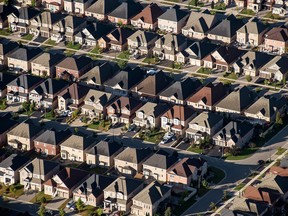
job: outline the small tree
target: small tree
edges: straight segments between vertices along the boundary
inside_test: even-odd
[[[35,105],[33,101],[31,104],[30,102],[29,108],[30,112],[34,111],[34,110]]]
[[[213,0],[211,3],[211,9],[214,9],[215,3]]]
[[[79,212],[83,210],[84,206],[84,205],[83,201],[79,198],[76,203],[76,207]]]
[[[22,108],[26,111],[24,112],[28,112],[28,111],[30,107],[30,103],[27,101],[26,101],[22,103]]]
[[[40,202],[42,204],[46,203],[46,201],[47,201],[45,197],[43,197],[45,196],[41,197]]]
[[[217,205],[213,202],[211,202],[209,206],[211,208],[209,209],[215,210],[216,206]]]
[[[34,7],[36,6],[36,0],[31,0],[31,6]]]
[[[39,208],[38,212],[36,213],[40,216],[45,216],[46,212],[45,206],[42,204]]]
[[[171,207],[168,207],[165,211],[165,216],[172,216],[172,211]]]
[[[209,184],[207,180],[205,179],[203,179],[202,182],[202,187],[206,189],[209,187]]]
[[[276,124],[279,125],[283,125],[283,118],[282,120],[281,115],[279,111],[276,113]]]
[[[59,216],[65,216],[66,213],[62,207],[59,211]]]
[[[250,75],[246,75],[246,78],[247,82],[251,82],[252,78]]]
[[[9,191],[12,195],[13,193],[14,198],[17,190],[15,186],[13,185],[12,184],[9,188]]]
[[[190,5],[195,6],[199,5],[198,4],[198,0],[191,0],[190,3]]]
[[[76,126],[74,129],[74,134],[77,134],[78,132],[78,128]]]

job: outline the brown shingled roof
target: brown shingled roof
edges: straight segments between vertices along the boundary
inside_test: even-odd
[[[174,105],[171,109],[166,112],[163,116],[167,117],[169,119],[174,119],[176,118],[180,120],[180,121],[184,121],[186,120],[193,115],[195,111],[189,107],[186,106]]]
[[[252,186],[248,186],[243,193],[243,197],[257,201],[264,202],[269,203],[267,204],[272,204],[279,199],[280,195],[279,192],[268,188],[259,188]]]
[[[283,42],[287,42],[288,40],[288,29],[284,27],[276,27],[274,28],[273,28],[265,34],[265,38],[272,40],[281,41]]]
[[[151,3],[146,7],[138,14],[132,18],[132,20],[136,20],[141,19],[144,23],[153,24],[156,22],[157,22],[158,17],[162,15],[165,12],[155,3]]]

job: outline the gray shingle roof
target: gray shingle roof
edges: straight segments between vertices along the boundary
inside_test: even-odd
[[[100,142],[95,145],[87,151],[88,154],[99,155],[107,156],[109,157],[116,153],[118,151],[123,148],[123,146],[116,142],[113,142],[102,140]]]
[[[9,55],[8,57],[13,58],[18,60],[29,61],[30,61],[39,55],[43,52],[40,48],[34,48],[28,47],[30,48],[23,47],[18,49]]]
[[[45,175],[52,171],[54,169],[59,166],[59,164],[55,162],[41,159],[37,158],[36,158],[24,167],[32,173],[38,175]]]
[[[71,131],[69,130],[62,131],[58,131],[52,128],[53,129],[47,130],[40,135],[41,136],[36,137],[34,141],[37,142],[41,142],[46,144],[57,145],[61,144],[61,142],[62,142],[70,136],[71,136]]]
[[[192,120],[189,124],[196,124],[200,126],[202,126],[208,128],[212,128],[221,121],[223,120],[223,118],[222,116],[215,113],[207,112],[202,112]]]
[[[116,159],[129,162],[138,164],[143,161],[152,154],[152,150],[150,148],[140,149],[133,148],[127,147],[127,148],[115,157],[115,159]]]
[[[46,67],[50,67],[55,66],[58,62],[62,61],[65,57],[64,55],[60,54],[43,53],[42,54],[35,58],[32,62],[33,63],[42,65]]]
[[[3,38],[1,38],[0,41],[0,55],[5,55],[11,51],[19,47],[18,43],[13,41],[8,40]]]
[[[114,10],[108,15],[116,18],[129,19],[131,18],[142,11],[143,7],[142,6],[139,2],[136,2],[132,0],[126,0],[128,1],[124,2],[121,4]]]
[[[142,181],[134,179],[128,178],[121,176],[123,177],[119,177],[107,187],[103,190],[106,191],[116,192],[115,193],[119,192],[123,193],[124,196],[128,196],[129,195],[138,188],[142,185],[142,188],[144,183]]]
[[[160,16],[159,15],[158,19],[167,20],[175,22],[177,22],[181,20],[186,17],[188,17],[189,13],[183,10],[182,11],[178,5],[176,5],[170,8]]]
[[[25,121],[18,125],[10,131],[9,130],[8,134],[20,137],[29,139],[33,137],[39,133],[42,129],[41,127],[37,126],[29,119]]]
[[[80,150],[84,150],[91,146],[91,145],[95,144],[96,140],[93,137],[82,134],[78,133],[80,134],[74,134],[72,135],[67,139],[63,142],[62,142],[61,146],[69,147],[72,148]]]
[[[119,1],[115,0],[98,0],[88,8],[85,10],[88,12],[104,15],[106,15],[110,13],[110,12],[114,10],[120,5]]]
[[[57,80],[49,78],[48,78],[34,89],[39,95],[45,94],[49,94],[53,95],[60,91],[61,90],[69,85],[65,80]]]
[[[25,89],[29,89],[36,84],[41,82],[45,80],[41,78],[36,76],[32,76],[27,74],[23,74],[21,75],[6,85],[12,86],[23,87]]]
[[[262,21],[257,18],[252,18],[252,19],[237,31],[237,32],[249,34],[260,34],[267,29],[267,27]]]
[[[20,155],[14,154],[11,155],[0,163],[0,167],[3,168],[10,168],[14,171],[18,170],[20,168],[26,164],[30,159],[26,157]]]
[[[167,169],[166,170],[169,168],[178,161],[178,159],[177,157],[173,155],[169,155],[164,153],[161,151],[154,154],[146,160],[143,164],[144,165],[146,165],[163,169]]]

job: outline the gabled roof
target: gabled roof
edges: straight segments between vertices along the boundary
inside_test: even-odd
[[[168,192],[169,194],[171,190],[169,187],[162,185],[156,181],[151,183],[147,186],[139,193],[132,199],[135,200],[138,202],[144,203],[149,205],[153,205],[157,203],[158,201],[163,199],[167,194]]]
[[[259,187],[266,187],[271,189],[276,190],[282,195],[287,193],[288,191],[288,186],[287,182],[288,178],[286,177],[281,177],[281,176],[269,173],[270,174],[266,174],[266,175],[262,180],[262,181],[259,185]]]
[[[86,21],[86,20],[82,18],[75,16],[69,15],[65,17],[62,23],[64,23],[65,28],[69,27],[73,30],[74,30],[78,27],[87,22]]]
[[[107,15],[112,11],[117,8],[120,4],[121,3],[117,0],[98,0],[88,8],[85,10],[88,12],[104,15]]]
[[[144,23],[153,24],[157,22],[158,17],[162,15],[165,12],[155,3],[151,3],[145,7],[141,12],[132,18],[132,20],[136,20],[141,19]]]
[[[203,127],[208,128],[212,128],[216,125],[221,121],[223,120],[223,117],[220,115],[215,113],[209,112],[202,112],[192,120],[189,124],[196,124]]]
[[[178,159],[177,157],[173,155],[169,155],[165,152],[164,151],[160,151],[154,154],[146,160],[143,164],[144,165],[150,166],[167,170],[169,168],[174,164],[176,163]]]
[[[76,133],[78,134],[73,134],[67,139],[63,142],[62,142],[61,146],[69,147],[72,148],[80,150],[84,150],[91,146],[91,145],[95,144],[96,140],[93,137],[85,135],[81,133]]]
[[[0,117],[1,117],[1,121],[6,123],[4,124],[2,124],[0,128],[0,134],[2,134],[9,130],[15,126],[18,125],[18,122],[14,120],[11,117],[13,116],[9,113],[1,113],[2,115]]]
[[[43,27],[43,24],[49,25],[53,25],[61,20],[65,18],[66,15],[65,15],[61,13],[53,13],[49,11],[44,11],[35,18]]]
[[[57,162],[45,160],[38,158],[36,158],[24,167],[26,169],[30,172],[37,175],[45,175],[52,171],[54,169],[60,165]]]
[[[210,43],[202,41],[197,41],[192,44],[187,48],[186,48],[184,52],[186,52],[188,56],[188,57],[202,60],[205,57],[209,54],[211,53],[219,47],[215,44]]]
[[[40,11],[35,9],[31,7],[20,7],[18,11],[18,18],[21,19],[25,20],[29,20],[35,17],[39,14],[40,14]]]
[[[16,15],[18,15],[18,11],[16,7],[15,6],[11,4],[5,5],[6,4],[1,4],[0,7],[0,18],[1,22],[5,22],[8,18],[8,14],[9,15],[13,13]]]
[[[187,106],[175,105],[174,106],[167,111],[167,112],[162,115],[162,117],[165,117],[169,119],[179,119],[181,121],[185,121],[191,117],[195,112],[194,110]]]
[[[9,135],[13,135],[18,137],[30,139],[31,138],[38,134],[42,129],[41,127],[37,126],[29,119],[28,119],[18,125],[10,131],[8,133]]]
[[[137,31],[128,38],[129,39],[135,42],[145,43],[149,44],[148,43],[151,41],[158,38],[159,36],[159,35],[153,32],[143,31],[139,30]]]
[[[127,147],[127,148],[123,150],[120,154],[119,154],[114,158],[116,159],[132,163],[138,164],[142,162],[147,158],[153,153],[151,149],[149,148],[139,149]]]
[[[179,34],[175,35],[176,34],[167,33],[169,34],[166,34],[162,37],[158,39],[155,43],[156,44],[158,44],[162,46],[170,47],[172,48],[171,52],[174,54],[176,54],[175,51],[180,50],[179,48],[184,45],[187,46],[187,38],[184,36]],[[169,52],[171,51],[166,49],[165,52]],[[157,49],[156,47],[155,49]]]
[[[263,215],[268,210],[269,206],[265,203],[252,200],[241,197],[235,197],[233,201],[233,205],[229,208],[233,210],[233,215],[238,213],[242,215]]]
[[[187,78],[180,81],[177,81],[167,88],[167,89],[160,93],[160,96],[168,97],[172,97],[173,96],[178,99],[181,100],[185,100],[194,92],[203,85],[201,83],[198,79],[188,78]]]
[[[274,27],[265,34],[265,38],[270,40],[274,40],[283,42],[287,42],[288,40],[288,29],[285,27]]]
[[[62,97],[66,99],[70,98],[72,99],[76,99],[76,100],[80,99],[86,95],[88,93],[89,89],[88,87],[83,86],[76,83],[72,83],[69,87],[62,91],[58,96]]]
[[[99,103],[103,106],[106,106],[110,101],[111,103],[111,100],[114,96],[112,94],[100,91],[94,89],[90,89],[85,98],[84,101],[90,101],[94,103]]]
[[[105,83],[106,86],[110,86],[113,87],[117,85],[118,85],[123,89],[128,90],[130,89],[144,79],[146,72],[139,67],[132,69],[130,67],[126,67],[125,69],[116,74],[116,75],[106,82]]]
[[[119,177],[108,186],[104,191],[113,192],[117,193],[118,192],[122,193],[124,196],[128,196],[134,191],[138,188],[142,186],[144,183],[143,181],[129,178],[122,176],[120,177]]]
[[[19,60],[26,61],[30,61],[39,55],[43,52],[42,49],[38,48],[39,47],[35,48],[27,47],[23,47],[16,50],[12,53],[8,55],[9,58],[13,58]]]
[[[195,103],[197,103],[200,101],[204,102],[206,105],[210,106],[214,106],[217,102],[223,98],[224,98],[227,93],[227,92],[223,83],[219,82],[220,83],[210,83],[205,86],[198,91],[190,97],[187,101]]]
[[[46,80],[36,87],[35,87],[34,91],[38,93],[40,95],[45,94],[49,94],[53,95],[55,94],[61,90],[69,85],[65,80],[58,80],[50,78],[46,79]]]
[[[260,71],[270,72],[273,73],[278,72],[278,71],[284,75],[287,73],[288,73],[287,61],[288,61],[287,57],[283,56],[275,56],[272,60],[268,61],[261,69],[260,67]],[[275,67],[276,65],[276,69]]]
[[[242,27],[238,30],[237,31],[237,32],[249,34],[258,34],[256,35],[260,34],[267,29],[267,27],[262,21],[257,18],[251,18],[248,23],[247,23]]]
[[[163,90],[169,86],[169,85],[173,80],[172,78],[166,75],[163,71],[160,71],[155,74],[151,75],[149,75],[141,82],[135,87],[135,91],[138,92],[139,92],[144,95],[152,96],[156,96]]]
[[[143,8],[142,5],[138,2],[133,1],[135,0],[126,0],[126,1],[121,3],[118,7],[109,14],[109,16],[124,19],[130,19],[137,14],[140,13]]]
[[[122,28],[118,27],[111,32],[105,36],[103,37],[106,42],[107,40],[107,43],[121,45],[125,45],[127,42],[127,38],[131,36],[131,35],[135,33],[135,30],[134,30],[127,28]]]
[[[248,186],[244,191],[243,193],[243,197],[253,200],[261,202],[265,202],[271,205],[275,204],[275,203],[280,197],[281,196],[278,191],[268,188],[256,187],[252,186]]]
[[[18,77],[14,79],[14,80],[7,84],[7,86],[12,86],[23,87],[25,89],[29,89],[36,84],[41,82],[45,80],[44,79],[37,76],[32,76],[28,74],[23,74]]]
[[[47,130],[40,135],[34,139],[34,142],[39,142],[52,145],[58,145],[62,143],[65,140],[72,134],[70,130],[58,131],[56,129],[52,128],[53,129]]]
[[[245,86],[239,89],[236,89],[233,91],[217,104],[216,107],[218,107],[231,110],[240,112],[242,111],[255,101],[255,100],[257,97],[256,93],[250,90]]]
[[[169,109],[169,106],[165,103],[156,103],[148,102],[146,103],[135,112],[143,112],[145,115],[150,116],[154,116],[152,117],[156,118],[160,116]],[[136,117],[137,119],[137,116]]]
[[[76,35],[77,36],[78,36],[85,39],[85,38],[91,40],[91,39],[95,40],[99,40],[101,37],[105,36],[114,29],[114,27],[110,25],[105,24],[100,22],[93,22]]]
[[[42,53],[42,54],[35,58],[32,62],[32,63],[39,64],[46,67],[50,67],[49,68],[55,65],[59,62],[63,60],[65,57],[64,55],[55,53],[56,54],[48,53]]]
[[[95,66],[90,70],[86,73],[80,77],[80,80],[86,82],[92,81],[96,84],[101,85],[109,79],[113,77],[119,70],[119,67],[117,63],[107,61],[101,64]]]
[[[260,52],[249,51],[243,55],[238,61],[237,63],[242,67],[245,68],[257,70],[259,69],[265,64],[271,61],[271,60],[275,57],[266,53]],[[261,59],[261,61],[258,60]]]
[[[282,177],[288,177],[288,169],[286,168],[281,167],[281,163],[280,166],[273,166],[269,169],[269,173],[270,173],[281,176]]]
[[[188,17],[189,13],[183,10],[182,11],[178,5],[175,5],[170,8],[164,13],[160,16],[157,18],[159,19],[173,21],[173,22],[177,22],[183,19],[184,18]]]
[[[1,38],[0,41],[0,55],[5,55],[15,49],[19,47],[18,43],[13,41],[8,40],[4,38]]]
[[[91,64],[92,60],[88,57],[82,55],[78,57],[67,57],[57,64],[56,67],[64,68],[65,69],[78,71],[87,66]]]
[[[7,88],[7,86],[6,85],[13,81],[14,79],[15,81],[16,75],[7,73],[0,72],[0,90],[3,90]]]
[[[13,170],[14,171],[18,170],[20,168],[26,164],[30,159],[21,155],[16,154],[12,154],[0,163],[0,168],[9,168]]]
[[[123,96],[119,98],[111,104],[108,106],[111,107],[117,110],[121,110],[120,111],[125,108],[130,111],[136,108],[137,107],[139,107],[142,103],[141,101],[134,98],[129,97],[125,97]]]
[[[88,154],[97,155],[101,155],[109,157],[113,155],[121,149],[123,148],[123,146],[116,142],[112,141],[101,140],[100,142],[96,143],[96,145],[95,145],[87,151]]]

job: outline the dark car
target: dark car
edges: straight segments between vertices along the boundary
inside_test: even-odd
[[[265,161],[263,160],[258,160],[258,165],[260,165],[264,164]]]

